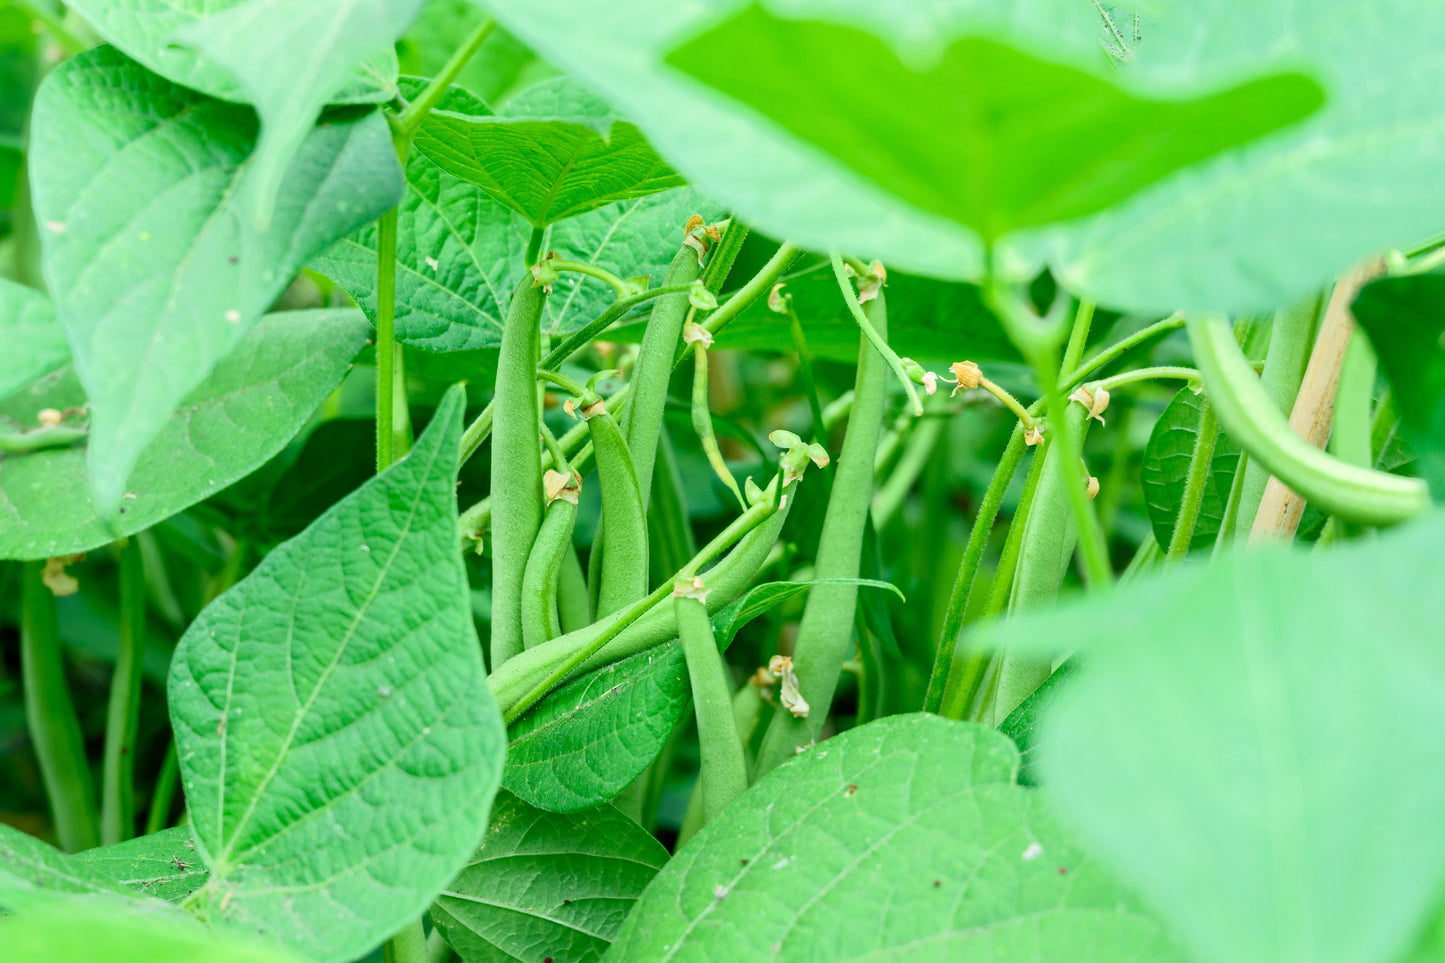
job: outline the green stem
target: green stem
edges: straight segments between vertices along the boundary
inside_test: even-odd
[[[99,835],[90,774],[80,724],[67,686],[59,636],[55,597],[42,580],[43,562],[26,562],[23,573],[21,634],[21,664],[28,729],[49,799],[61,848],[73,853],[99,845]]]
[[[702,449],[715,474],[732,493],[740,505],[746,508],[747,503],[722,454],[715,435],[709,404],[708,393],[709,375],[707,351],[701,342],[694,342],[695,368],[693,382],[691,412],[692,423]]]
[[[1219,432],[1219,421],[1207,396],[1202,399],[1200,419],[1182,496],[1166,555],[1168,562],[1180,561],[1189,551],[1212,468],[1213,457]]]
[[[1136,369],[1120,373],[1093,383],[1093,387],[1113,391],[1130,384],[1163,380],[1183,380],[1197,385],[1201,383],[1200,371],[1192,368],[1177,366],[1158,366]]]
[[[836,250],[829,255],[836,279],[849,311],[858,325],[863,335],[892,371],[895,377],[903,387],[915,415],[921,415],[923,411],[922,403],[915,384],[904,369],[901,359],[888,345],[884,334],[877,329],[862,306],[847,275],[842,257]],[[882,300],[881,292],[875,300]]]
[[[920,419],[909,418],[909,431],[901,456],[873,496],[871,510],[875,529],[881,530],[901,506],[930,459],[947,423],[943,413],[937,410],[945,399],[940,398],[930,399],[930,406],[935,409],[933,416]]]
[[[787,317],[798,363],[798,375],[809,406],[812,417],[810,440],[821,444],[825,432],[823,413],[805,337],[800,321],[789,300],[785,304]]]
[[[734,215],[726,222],[721,239],[709,255],[702,277],[705,287],[715,295],[719,293],[725,283],[750,231],[747,225],[743,223]]]
[[[456,957],[455,951],[445,940],[439,929],[435,929],[428,935],[426,946],[428,963],[448,963]]]
[[[981,561],[1003,500],[1025,452],[1024,432],[1021,426],[1015,427],[978,509],[948,603],[922,711],[936,713],[940,711]]]
[[[1217,318],[1190,319],[1188,330],[1196,359],[1221,423],[1233,440],[1268,472],[1325,511],[1362,524],[1377,525],[1394,524],[1427,511],[1430,497],[1422,481],[1345,463],[1312,446],[1294,432],[1273,398],[1266,393],[1235,341],[1228,320]]]
[[[571,272],[595,278],[609,285],[616,293],[619,300],[629,298],[638,293],[633,285],[602,267],[588,263],[553,258],[549,263],[552,268],[560,272]]]
[[[865,333],[860,342],[853,408],[836,467],[816,556],[815,578],[822,580],[855,580],[858,576],[874,485],[874,462],[887,401],[888,375],[885,365],[886,354],[873,348],[873,340]],[[811,708],[806,718],[797,718],[788,712],[776,712],[758,752],[758,773],[763,775],[818,738],[829,713],[842,668],[852,642],[858,585],[842,581],[814,586],[809,593],[794,647],[793,658],[801,695]],[[883,339],[888,331],[886,297],[882,291],[867,304],[865,322],[876,338]],[[851,296],[852,287],[841,273],[842,260],[834,254],[840,282]]]
[[[1074,368],[1064,380],[1061,388],[1066,394],[1081,384],[1093,373],[1117,360],[1133,349],[1153,339],[1184,327],[1185,323],[1183,314],[1176,314],[1153,324],[1113,344],[1086,362]]]
[[[141,692],[146,590],[142,555],[138,541],[131,538],[124,541],[119,550],[120,612],[118,653],[111,685],[103,759],[101,822],[101,845],[113,845],[124,841],[134,836],[135,812],[133,771]]]
[[[428,963],[427,943],[422,920],[417,918],[384,943],[383,956],[385,963]]]
[[[748,306],[765,296],[801,253],[801,249],[788,242],[783,242],[775,253],[757,274],[746,283],[702,322],[702,326],[714,335],[724,326],[735,318]]]
[[[394,325],[397,231],[398,211],[394,208],[381,216],[378,225],[378,262],[376,323],[377,337],[375,348],[377,369],[376,400],[376,461],[378,473],[389,467],[395,462],[394,401],[396,350]]]
[[[677,595],[674,600],[678,628],[686,660],[694,703],[700,750],[700,778],[702,786],[705,822],[712,821],[748,787],[747,762],[733,714],[732,688],[725,663],[718,651],[705,604],[697,598]]]
[[[597,400],[596,392],[591,391],[574,380],[558,372],[538,366],[536,370],[536,376],[538,380],[549,382],[577,398],[581,406],[585,407]]]
[[[1061,363],[1061,372],[1071,372],[1079,366],[1089,335],[1095,310],[1092,302],[1079,300],[1074,321]]]
[[[415,134],[428,114],[441,99],[470,59],[480,48],[496,27],[495,21],[488,18],[481,21],[418,96],[395,121],[395,126],[408,138]]]
[[[1276,312],[1271,328],[1270,339],[1263,370],[1258,380],[1262,390],[1280,413],[1287,415],[1301,384],[1312,346],[1315,322],[1320,306],[1319,298],[1313,297],[1301,304]],[[1249,536],[1270,476],[1269,470],[1255,458],[1242,459],[1243,480],[1235,516],[1235,535],[1242,539]]]
[[[161,831],[170,825],[170,813],[179,780],[178,752],[173,738],[168,748],[156,781],[146,822],[145,834],[149,835]]]
[[[1364,333],[1357,329],[1352,336],[1344,357],[1336,390],[1329,444],[1329,450],[1344,462],[1361,467],[1372,467],[1374,463],[1372,439],[1372,402],[1377,363],[1373,349]],[[1363,533],[1362,526],[1341,522],[1340,534],[1346,537],[1356,537]]]

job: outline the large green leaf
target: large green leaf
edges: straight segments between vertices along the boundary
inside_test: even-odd
[[[350,961],[416,918],[471,855],[483,834],[500,773],[505,741],[500,715],[488,691],[461,558],[456,551],[456,478],[464,394],[453,387],[410,455],[333,507],[303,533],[270,553],[251,575],[207,607],[187,631],[175,653],[168,690],[183,780],[198,848],[212,873],[200,899],[212,915],[262,930],[322,961]]]
[[[95,509],[84,447],[54,448],[0,458],[0,558],[43,558],[86,551],[120,536],[140,531],[214,494],[262,465],[286,445],[343,377],[370,330],[354,309],[276,313],[265,317],[183,402],[140,455],[128,495],[113,526]],[[36,412],[47,407],[62,409],[84,403],[85,395],[68,368],[43,378],[15,397],[0,403],[0,418],[25,426],[36,426]]]
[[[644,129],[662,155],[700,189],[760,229],[822,251],[832,246],[880,257],[890,266],[950,278],[977,277],[982,265],[981,247],[971,231],[911,207],[734,101],[718,96],[662,62],[666,51],[715,22],[720,12],[735,5],[716,2],[677,3],[673,0],[617,0],[609,6],[609,17],[597,17],[593,0],[489,0],[496,18],[545,57],[600,93]],[[947,0],[928,4],[911,0],[791,0],[787,10],[797,16],[850,17],[931,48],[937,37],[982,32],[1001,40],[1034,40],[1081,57],[1098,58],[1097,25],[1092,5],[1074,0]]]
[[[499,114],[462,113],[454,110],[433,110],[415,137],[415,146],[444,170],[475,185],[538,228],[622,200],[631,200],[683,184],[682,178],[664,163],[633,124],[618,119],[607,104],[569,78],[555,78],[526,89]]]
[[[209,930],[187,917],[158,919],[108,905],[68,902],[55,902],[0,921],[0,942],[9,960],[54,963],[93,963],[100,958],[109,963],[298,963],[299,958],[286,949],[265,944],[229,932]]]
[[[414,151],[406,164],[406,192],[398,209],[396,335],[403,342],[438,351],[458,351],[499,345],[505,308],[522,274],[531,227],[527,220],[470,182],[446,172],[421,151]],[[648,275],[658,282],[681,241],[684,223],[694,212],[714,221],[722,210],[690,188],[681,188],[607,205],[551,226],[544,245],[564,258],[594,264],[625,278]],[[375,321],[378,230],[369,224],[312,261],[311,268],[336,280]],[[574,330],[602,313],[615,297],[614,290],[598,279],[569,272],[559,278],[545,308],[544,326],[554,333]],[[455,88],[441,105],[465,103]],[[415,84],[404,77],[404,91]]]
[[[1356,318],[1365,329],[1393,392],[1394,405],[1420,461],[1420,473],[1426,478],[1437,501],[1445,500],[1445,273],[1383,279],[1366,286],[1352,306]]]
[[[592,808],[613,799],[653,761],[692,702],[690,684],[681,646],[673,641],[596,670],[550,693],[531,711],[514,722],[509,732],[510,745],[503,780],[504,786],[530,804],[547,811],[567,813]]]
[[[49,74],[36,100],[32,136],[32,188],[44,245],[46,273],[92,408],[91,481],[101,513],[114,514],[137,459],[181,401],[240,340],[305,261],[392,205],[401,193],[401,174],[384,120],[376,114],[332,121],[312,131],[285,174],[268,230],[257,229],[239,198],[250,178],[248,159],[256,138],[252,111],[205,98],[169,83],[103,46],[65,62]]]
[[[183,27],[174,34],[172,42],[195,47],[202,55],[234,76],[248,101],[255,106],[263,125],[245,188],[258,225],[268,225],[281,178],[325,106],[367,56],[389,48],[414,19],[424,0],[249,0]]]
[[[1385,963],[1402,955],[1425,922],[1445,878],[1445,771],[1424,761],[1445,758],[1445,657],[1439,646],[1445,599],[1438,589],[1444,574],[1445,517],[1435,516],[1375,540],[1324,551],[1291,554],[1282,549],[1237,553],[1209,567],[1192,567],[1042,616],[1011,621],[981,635],[981,641],[1025,648],[1083,647],[1089,658],[1046,715],[1039,749],[1042,781],[1087,843],[1168,920],[1202,963],[1298,960]]]
[[[1111,961],[1181,961],[1163,931],[1058,827],[1036,792],[1013,784],[1019,758],[1011,743],[992,729],[923,715],[891,716],[830,739],[769,774],[680,850],[646,890],[607,958],[628,961],[780,958],[790,960],[947,959]]]
[[[73,0],[67,5],[77,10],[108,41],[151,70],[183,86],[226,100],[245,101],[250,98],[242,82],[226,65],[210,58],[204,50],[175,42],[178,36],[245,8],[258,6],[258,0]],[[398,64],[393,49],[378,47],[364,53],[370,54],[348,82],[331,93],[331,102],[341,104],[386,102],[394,96]],[[271,23],[277,34],[289,28],[289,15],[282,13]]]
[[[83,851],[70,858],[93,876],[148,896],[174,903],[180,902],[206,882],[208,872],[196,851],[190,826],[179,826],[116,844]]]
[[[1199,431],[1203,399],[1187,386],[1178,392],[1158,418],[1143,452],[1140,470],[1140,482],[1150,522],[1159,545],[1168,547],[1175,526]],[[1189,550],[1202,550],[1213,544],[1220,528],[1239,461],[1240,450],[1222,430],[1217,437]]]
[[[875,33],[835,23],[779,18],[754,4],[670,52],[667,63],[745,104],[908,204],[972,228],[988,243],[1016,229],[1067,220],[1105,209],[1174,171],[1305,118],[1320,106],[1324,94],[1313,81],[1299,74],[1280,74],[1192,99],[1161,100],[1132,95],[1111,76],[1036,56],[983,35],[952,39],[922,67],[915,51],[909,61]]]
[[[0,399],[4,399],[41,376],[63,365],[70,358],[64,330],[57,321],[51,302],[43,293],[8,280],[0,279],[0,344],[5,344],[5,351],[0,354]]]
[[[467,866],[434,903],[429,913],[448,941],[466,963],[526,963],[545,958],[581,963],[600,959],[639,895],[668,859],[668,853],[652,835],[610,805],[565,816],[535,809],[503,791],[498,797],[485,840]]]
[[[1066,284],[1103,304],[1145,310],[1222,310],[1244,312],[1286,305],[1325,284],[1352,263],[1391,247],[1408,245],[1438,233],[1445,221],[1438,184],[1445,157],[1445,104],[1437,94],[1445,83],[1445,64],[1436,54],[1445,31],[1445,5],[1398,0],[1216,0],[1207,4],[1172,3],[1149,31],[1127,71],[1142,89],[1186,89],[1237,82],[1274,66],[1307,68],[1329,92],[1327,107],[1307,122],[1259,144],[1189,169],[1095,218],[1048,232],[1044,247]]]
[[[112,882],[71,856],[22,831],[0,822],[0,908],[14,909],[46,897],[64,894],[77,894],[129,902],[137,898],[119,884]]]

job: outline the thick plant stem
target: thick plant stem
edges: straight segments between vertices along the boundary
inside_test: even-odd
[[[1351,465],[1330,456],[1296,434],[1264,389],[1236,344],[1231,327],[1225,318],[1191,318],[1188,330],[1198,365],[1222,426],[1246,453],[1285,483],[1325,511],[1362,524],[1377,525],[1395,524],[1429,510],[1429,497],[1424,481]]]
[[[378,471],[383,471],[395,461],[395,394],[397,349],[394,328],[395,304],[395,267],[397,236],[397,212],[395,208],[380,217],[378,224],[378,257],[376,339],[375,350],[377,370],[376,399],[376,462]]]
[[[146,590],[142,555],[138,541],[130,537],[121,546],[119,564],[120,599],[119,646],[109,699],[103,765],[101,820],[101,840],[103,845],[112,845],[130,838],[134,834],[135,812],[133,775],[136,738],[139,720],[144,640]]]
[[[1313,297],[1304,302],[1275,313],[1263,370],[1259,378],[1261,388],[1281,414],[1289,410],[1298,391],[1310,352],[1319,303],[1317,298]],[[1270,477],[1269,471],[1255,459],[1242,455],[1241,466],[1243,479],[1235,512],[1235,530],[1237,537],[1244,538],[1249,535]]]
[[[491,667],[494,672],[522,650],[521,601],[527,556],[539,528],[543,512],[542,471],[540,454],[540,430],[536,388],[537,355],[545,293],[527,272],[514,293],[504,327],[498,365],[491,465],[493,580],[493,611],[491,629]]]
[[[923,708],[926,713],[940,711],[979,567],[1000,508],[1025,451],[1024,433],[1020,426],[1015,426],[994,474],[979,506],[948,602]]]
[[[1346,273],[1339,279],[1332,293],[1289,419],[1290,427],[1314,448],[1324,448],[1332,420],[1336,388],[1355,323],[1350,306],[1363,284],[1383,270],[1383,262],[1372,262]],[[1304,511],[1305,499],[1276,477],[1268,481],[1250,536],[1251,542],[1273,539],[1292,540]]]
[[[631,383],[630,402],[621,423],[637,477],[644,508],[649,504],[657,448],[674,360],[690,305],[687,293],[679,293],[656,299],[643,337]],[[663,283],[664,287],[690,285],[702,272],[694,249],[683,246],[673,258]]]
[[[816,579],[857,579],[872,497],[875,458],[887,400],[888,364],[865,333],[861,339],[853,408],[836,468],[816,557],[815,574]],[[811,709],[803,719],[781,710],[775,714],[759,750],[758,773],[763,775],[817,739],[827,717],[852,638],[858,587],[853,584],[816,585],[810,591],[794,648],[793,661],[802,698]],[[878,337],[887,337],[886,296],[881,292],[863,308]]]
[[[383,957],[386,963],[428,963],[427,943],[422,920],[419,918],[407,925],[384,944]]]
[[[1170,562],[1178,561],[1187,554],[1192,540],[1212,467],[1213,456],[1219,432],[1218,419],[1206,395],[1202,400],[1201,415],[1179,510],[1177,514],[1166,556]]]
[[[734,718],[732,688],[724,661],[719,655],[705,604],[695,596],[675,595],[674,603],[678,628],[687,663],[697,722],[700,753],[700,780],[703,788],[704,822],[711,822],[735,799],[748,788],[747,761]]]
[[[26,562],[22,577],[21,666],[28,728],[49,799],[60,846],[71,853],[99,845],[97,818],[81,729],[67,685],[59,639],[55,597],[41,579],[44,562]]]
[[[1009,605],[1010,614],[1043,609],[1054,606],[1072,556],[1078,534],[1067,487],[1083,487],[1072,450],[1060,442],[1066,433],[1082,440],[1088,412],[1081,405],[1069,403],[1062,423],[1056,422],[1055,436],[1044,456],[1042,471],[1024,529]],[[1004,652],[994,694],[993,723],[999,724],[1052,673],[1052,657]]]

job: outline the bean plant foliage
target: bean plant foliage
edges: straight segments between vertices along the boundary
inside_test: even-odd
[[[1445,959],[1445,610],[1445,206],[1438,184],[1445,161],[1445,8],[1390,0],[1161,2],[820,0],[28,0],[0,6],[0,755],[0,955],[9,960],[263,963],[854,960],[1425,963]]]

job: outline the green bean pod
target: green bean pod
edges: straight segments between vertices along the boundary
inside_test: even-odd
[[[655,302],[644,333],[631,381],[631,399],[621,426],[631,453],[644,508],[649,502],[657,448],[675,353],[690,306],[688,293],[677,293],[658,298]],[[702,273],[698,255],[693,248],[682,246],[673,259],[663,282],[664,286],[691,284]]]
[[[1082,444],[1088,412],[1081,404],[1070,402],[1065,411],[1065,424],[1049,427],[1054,436],[1044,453],[1041,474],[1025,523],[1009,605],[1010,613],[1036,610],[1054,605],[1072,557],[1078,535],[1065,486],[1078,480],[1074,467],[1067,463],[1069,446],[1058,443],[1058,432],[1069,431]],[[996,686],[993,718],[999,724],[1052,673],[1051,656],[1019,655],[1005,653]]]
[[[704,575],[710,590],[706,602],[709,613],[715,613],[741,596],[763,567],[780,534],[792,507],[797,486],[783,488],[778,508],[767,520],[746,535]],[[595,639],[620,618],[621,613],[613,613],[582,629],[568,633],[527,651],[489,676],[488,683],[502,710],[507,711],[538,683],[550,674],[553,667],[565,663],[578,652],[585,651]],[[569,678],[573,678],[674,638],[678,636],[674,607],[662,604],[648,612],[578,666]]]
[[[566,555],[571,553],[571,536],[577,512],[578,487],[574,479],[566,479],[557,485],[558,491],[550,501],[528,558],[524,576],[522,602],[522,624],[524,648],[529,649],[562,634],[558,602],[560,576]],[[549,472],[548,481],[565,476]]]
[[[633,461],[625,439],[616,422],[606,411],[604,402],[598,400],[582,410],[592,437],[600,484],[602,505],[600,526],[605,533],[598,578],[596,610],[598,617],[609,615],[644,597],[648,591],[648,534],[645,508]]]
[[[731,684],[726,666],[718,651],[704,599],[706,594],[703,579],[693,579],[690,584],[681,584],[674,591],[675,618],[687,664],[698,730],[704,823],[712,821],[735,799],[747,789],[748,780],[746,757],[734,719]]]
[[[708,367],[706,345],[710,336],[692,343],[695,360],[691,413],[692,422],[702,448],[715,474],[734,495],[740,504],[746,508],[746,501],[720,450],[714,431],[708,400]]]
[[[586,581],[576,550],[570,546],[564,553],[559,575],[558,594],[559,619],[563,634],[583,629],[593,622],[593,618]]]
[[[858,578],[863,540],[873,495],[875,458],[886,405],[890,365],[865,335],[861,340],[852,412],[836,469],[817,554],[814,578],[821,580]],[[802,696],[812,710],[801,719],[785,712],[775,714],[759,751],[758,773],[763,775],[818,738],[826,718],[852,639],[857,592],[855,583],[817,585],[810,591],[792,657]],[[881,290],[862,309],[877,337],[887,337],[886,298]]]
[[[491,469],[492,513],[493,590],[491,633],[491,664],[494,671],[523,650],[522,613],[522,590],[528,555],[542,521],[543,501],[539,417],[535,374],[545,292],[528,272],[515,290],[504,326],[496,380]]]

